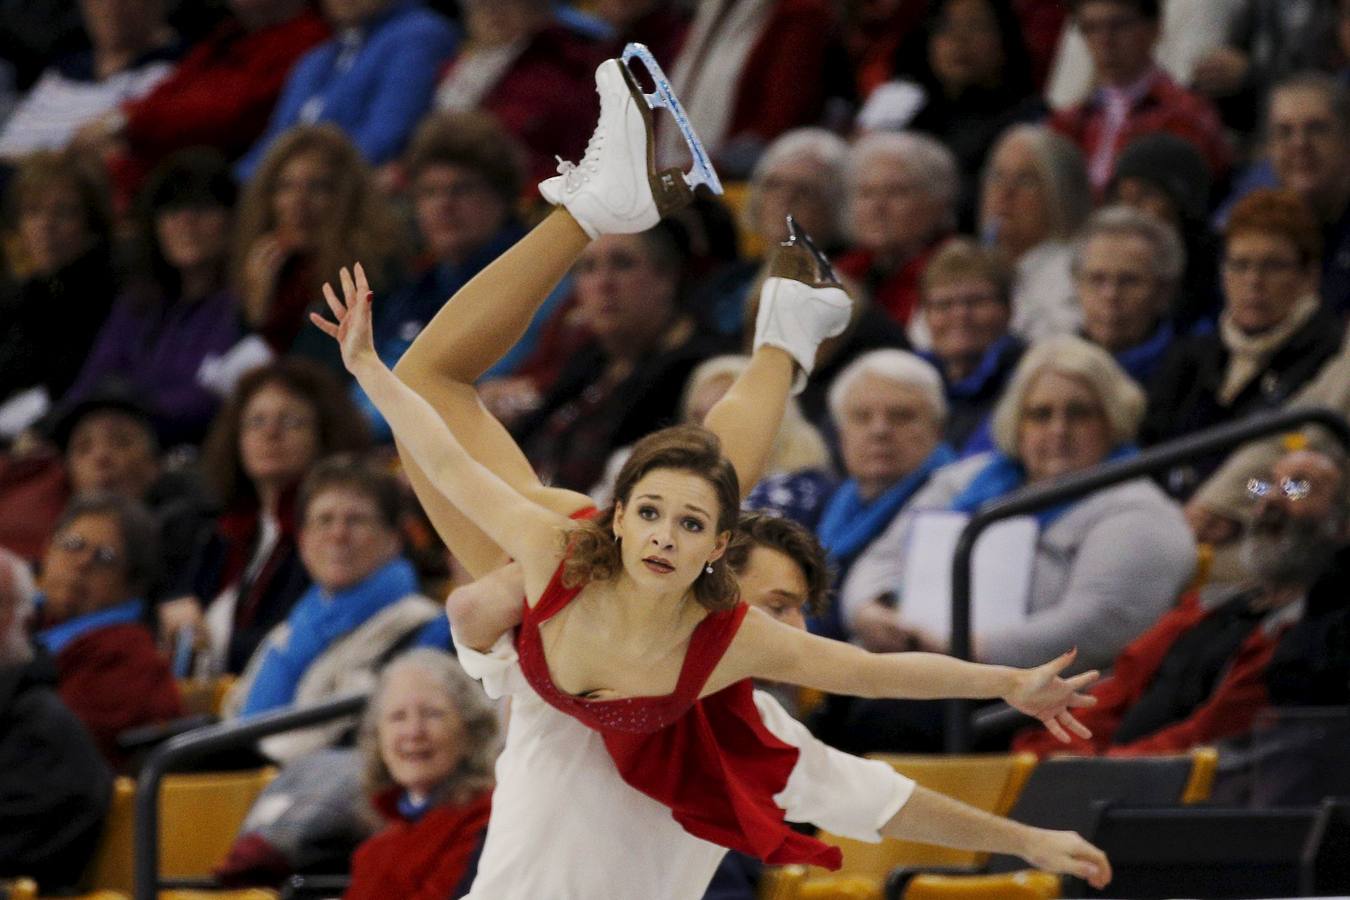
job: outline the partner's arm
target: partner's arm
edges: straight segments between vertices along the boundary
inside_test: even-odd
[[[455,639],[459,644],[486,653],[496,642],[501,635],[520,623],[525,590],[523,570],[517,563],[511,563],[469,584],[456,589],[448,596],[446,610]]]

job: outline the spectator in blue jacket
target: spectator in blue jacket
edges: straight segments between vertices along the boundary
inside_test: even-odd
[[[335,37],[317,46],[299,60],[287,81],[265,133],[236,165],[236,176],[242,181],[249,179],[276,137],[296,124],[331,121],[343,129],[371,164],[378,166],[394,159],[403,149],[417,122],[430,106],[441,66],[454,54],[459,37],[453,25],[417,0],[322,0],[323,11],[335,30]]]

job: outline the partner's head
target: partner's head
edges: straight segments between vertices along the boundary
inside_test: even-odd
[[[717,436],[700,426],[684,425],[661,430],[639,441],[615,480],[615,505],[574,535],[567,573],[569,579],[618,577],[620,570],[638,584],[656,589],[691,587],[696,599],[711,610],[733,605],[738,595],[735,580],[721,559],[738,519],[740,486],[733,466],[723,457]]]
[[[809,530],[793,520],[770,514],[751,513],[741,516],[733,539],[726,553],[726,562],[737,578],[741,599],[749,605],[761,609],[780,622],[802,630],[806,628],[805,615],[820,615],[825,610],[830,579],[825,553],[819,542]]]

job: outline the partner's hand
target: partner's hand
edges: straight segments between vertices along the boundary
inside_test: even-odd
[[[1111,881],[1112,873],[1109,861],[1103,852],[1074,832],[1034,829],[1034,834],[1030,836],[1026,851],[1021,855],[1036,868],[1053,873],[1073,875],[1086,881],[1099,891]]]
[[[311,321],[321,330],[339,342],[344,363],[349,371],[356,373],[357,366],[363,361],[377,358],[373,344],[372,307],[373,296],[362,266],[358,262],[354,268],[354,275],[345,267],[339,272],[344,298],[340,300],[329,282],[323,285],[323,294],[337,322],[330,322],[317,313],[310,313]]]
[[[1096,698],[1080,692],[1098,679],[1099,673],[1094,670],[1082,673],[1067,679],[1058,676],[1072,662],[1077,651],[1073,649],[1043,665],[1016,672],[1014,688],[1002,698],[1016,709],[1040,720],[1055,737],[1066,743],[1071,741],[1068,731],[1086,740],[1091,738],[1091,732],[1079,722],[1072,712],[1074,708],[1090,707],[1096,704]]]

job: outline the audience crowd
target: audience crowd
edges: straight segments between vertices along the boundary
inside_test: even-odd
[[[135,729],[174,728],[194,687],[235,679],[217,712],[229,719],[375,688],[366,718],[267,739],[251,755],[294,767],[364,769],[366,788],[350,896],[458,896],[468,889],[490,802],[498,719],[455,661],[439,599],[461,576],[410,495],[386,424],[308,318],[339,267],[360,260],[374,285],[376,351],[392,367],[444,303],[542,215],[536,182],[584,153],[597,110],[593,69],[633,39],[652,47],[731,191],[701,199],[645,233],[597,238],[479,391],[546,481],[605,499],[630,444],[667,423],[698,422],[745,365],[767,262],[791,214],[829,257],[855,305],[847,328],[821,347],[811,384],[792,402],[749,509],[795,522],[791,545],[817,554],[790,619],[875,652],[950,649],[945,607],[955,529],[984,504],[1252,414],[1315,404],[1350,413],[1350,0],[1301,1],[1298,20],[1259,0],[1190,5],[1153,0],[629,0],[84,0],[73,18],[46,2],[0,8],[0,190],[8,213],[0,250],[0,761],[0,820],[29,823],[0,837],[0,876],[37,876],[46,892],[75,887],[96,845],[114,774],[136,774]],[[1243,739],[1267,705],[1349,705],[1350,470],[1344,450],[1315,429],[1188,462],[1015,520],[975,556],[974,657],[990,663],[1031,666],[1076,646],[1075,668],[1106,672],[1071,753],[1139,756]],[[851,752],[940,750],[944,723],[933,703],[789,698],[822,739]],[[659,164],[686,164],[668,116],[655,129]],[[1044,732],[1006,730],[998,746],[1061,752]],[[256,860],[257,838],[230,857]]]

